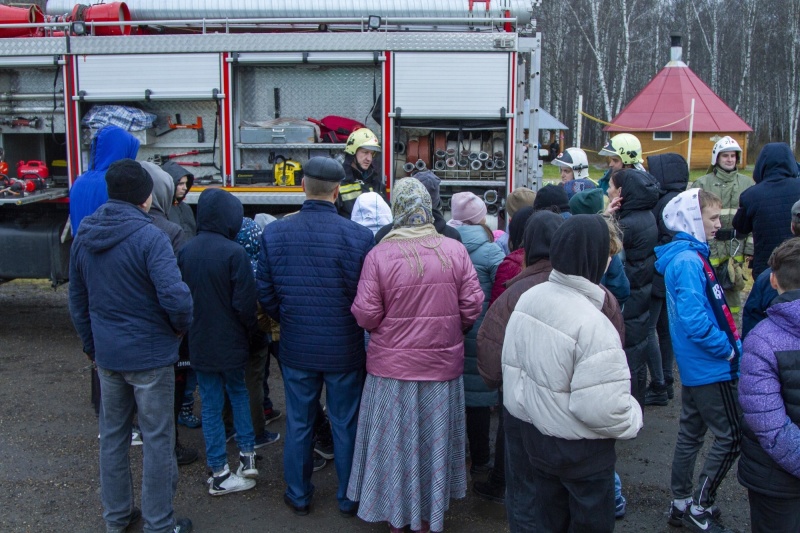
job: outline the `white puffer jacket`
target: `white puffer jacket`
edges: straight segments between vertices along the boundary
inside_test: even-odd
[[[569,440],[614,438],[619,439],[634,439],[642,425],[642,409],[630,393],[630,373],[618,333],[610,321],[600,312],[605,294],[601,288],[582,277],[563,274],[554,270],[546,282],[530,289],[519,300],[507,326],[502,355],[504,405],[515,418],[534,424],[542,434]]]

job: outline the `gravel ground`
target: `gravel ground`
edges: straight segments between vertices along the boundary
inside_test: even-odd
[[[99,494],[97,422],[90,404],[90,377],[88,363],[69,318],[66,287],[53,291],[46,282],[17,281],[0,285],[0,405],[0,483],[0,532],[83,532],[104,530]],[[335,499],[336,475],[332,465],[313,475],[317,491],[309,517],[295,517],[282,502],[282,441],[260,450],[258,487],[248,492],[213,499],[207,493],[206,468],[202,460],[182,468],[175,504],[177,515],[191,517],[197,532],[236,531],[386,531],[385,525],[344,518],[338,514]],[[645,427],[637,439],[618,443],[618,468],[629,504],[626,519],[617,522],[617,532],[679,532],[666,525],[671,455],[677,430],[679,403],[676,398],[668,407],[646,408]],[[466,499],[453,501],[445,524],[448,531],[465,532],[507,531],[503,506],[486,502],[470,494]],[[749,512],[745,490],[736,482],[735,466],[717,494],[725,525],[737,531],[749,531]],[[180,428],[182,443],[203,450],[202,430]],[[283,387],[273,366],[273,398],[277,407],[283,410]],[[139,486],[141,473],[141,446],[131,450],[135,486]],[[268,427],[273,431],[283,432],[283,418]],[[235,446],[228,447],[231,460],[235,457]],[[141,524],[130,531],[140,531]]]

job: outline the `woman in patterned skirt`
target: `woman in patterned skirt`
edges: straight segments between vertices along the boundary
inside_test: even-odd
[[[367,255],[352,311],[361,326],[370,332],[371,338],[367,353],[367,377],[363,393],[348,498],[359,503],[358,517],[370,522],[387,521],[392,532],[402,531],[408,524],[415,531],[442,531],[450,498],[464,498],[466,490],[464,396],[462,376],[464,357],[463,331],[471,327],[481,312],[484,296],[466,249],[456,241],[439,235],[434,228],[430,195],[424,186],[413,177],[398,182],[393,191],[393,230]]]

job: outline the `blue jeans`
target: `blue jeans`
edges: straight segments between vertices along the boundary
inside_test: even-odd
[[[270,341],[269,347],[266,358],[263,381],[262,383],[263,391],[263,397],[262,406],[263,410],[268,411],[273,409],[273,403],[270,397],[270,389],[268,383],[268,379],[270,375],[270,362],[271,356],[276,356],[279,348],[279,341]]]
[[[250,412],[248,393],[245,384],[245,369],[241,368],[224,372],[203,372],[195,370],[200,390],[202,405],[201,415],[204,438],[206,447],[207,464],[214,473],[222,471],[227,462],[225,427],[223,421],[224,391],[227,391],[231,406],[236,434],[236,441],[241,452],[246,453],[253,451],[255,438]]]
[[[174,402],[174,367],[171,365],[137,372],[118,372],[97,368],[102,390],[100,417],[100,465],[101,497],[104,508],[103,516],[109,532],[123,532],[128,524],[134,501],[129,455],[134,408],[138,405],[138,419],[143,441],[143,465],[141,506],[145,532],[156,533],[171,531],[174,527],[173,500],[177,485],[178,475],[175,453],[175,421],[172,406]]]
[[[194,404],[194,393],[197,386],[197,379],[194,370],[190,367],[186,373],[186,380],[185,391],[182,400],[182,407],[192,411]]]
[[[533,533],[537,530],[533,513],[533,505],[535,493],[535,489],[529,457],[523,443],[522,428],[526,423],[514,417],[503,406],[503,413],[505,437],[505,454],[506,496],[505,503],[510,533]]]
[[[331,422],[335,455],[334,462],[338,479],[337,498],[340,510],[350,511],[357,505],[345,496],[351,471],[360,402],[364,381],[364,370],[341,373],[331,373],[302,370],[282,365],[287,415],[284,451],[284,477],[287,484],[286,496],[295,506],[305,506],[310,504],[314,491],[311,479],[313,468],[313,429],[323,384],[327,392],[326,400],[328,415]]]

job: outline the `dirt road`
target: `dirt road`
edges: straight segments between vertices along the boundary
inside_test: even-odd
[[[53,291],[47,283],[20,281],[0,285],[0,479],[0,532],[84,532],[105,530],[99,496],[97,422],[90,404],[89,367],[69,318],[66,287]],[[192,518],[197,532],[240,531],[344,531],[385,532],[386,526],[340,517],[335,504],[336,475],[332,465],[313,475],[316,493],[310,516],[296,517],[283,505],[282,442],[260,450],[260,476],[255,490],[214,499],[207,494],[206,468],[202,460],[181,469],[179,487],[175,502],[176,514]],[[668,407],[646,409],[645,427],[636,440],[617,444],[618,466],[628,503],[628,515],[616,524],[619,532],[681,532],[666,525],[671,457],[677,428],[679,403],[675,401]],[[466,499],[453,502],[445,524],[448,532],[500,532],[506,530],[504,507],[480,499],[470,494]],[[749,512],[745,492],[735,479],[735,466],[721,487],[718,500],[725,524],[738,531],[749,531]],[[180,429],[183,443],[203,450],[202,430]],[[141,481],[141,447],[131,451],[135,485]],[[283,410],[283,388],[275,370],[273,401]],[[282,420],[271,425],[270,430],[284,432]],[[232,461],[236,446],[229,445],[229,453]]]

